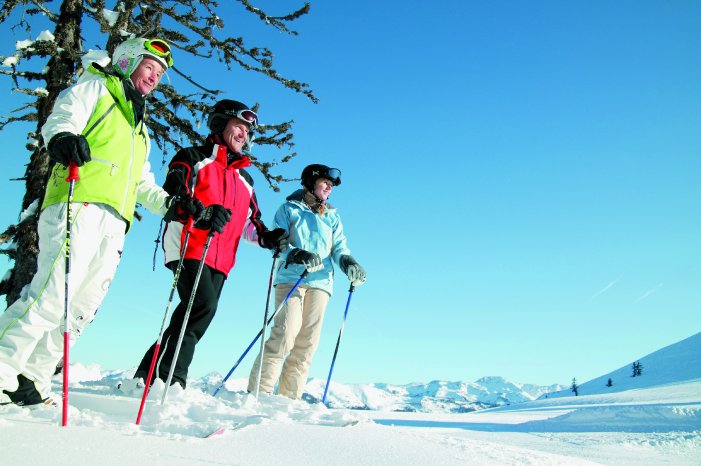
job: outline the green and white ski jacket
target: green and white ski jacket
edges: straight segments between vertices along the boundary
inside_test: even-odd
[[[137,125],[132,103],[126,99],[122,81],[118,76],[105,73],[92,64],[75,85],[61,92],[56,101],[52,112],[42,129],[43,138],[46,144],[58,133],[65,132],[84,135],[89,143],[92,160],[79,168],[80,179],[75,183],[73,198],[74,202],[98,203],[110,206],[127,222],[127,228],[131,224],[136,203],[141,204],[154,214],[165,215],[165,200],[168,195],[155,181],[148,160],[150,141],[143,117]],[[55,164],[48,182],[42,209],[53,204],[66,202],[68,197],[67,168],[59,164]]]

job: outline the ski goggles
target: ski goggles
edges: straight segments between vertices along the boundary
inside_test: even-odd
[[[324,173],[323,173],[321,177],[329,180],[336,186],[340,184],[341,178],[341,171],[338,169],[334,168],[330,168]]]
[[[334,168],[330,168],[326,173],[326,177],[332,181],[334,181],[340,179],[341,175],[341,171],[338,169]]]
[[[256,113],[249,109],[240,110],[235,112],[233,111],[228,111],[224,112],[227,116],[231,118],[236,117],[242,120],[247,122],[251,128],[257,127],[258,123],[258,118]]]
[[[169,67],[172,67],[173,63],[172,55],[170,46],[164,41],[157,39],[153,39],[151,40],[147,40],[144,44],[144,48],[149,52],[155,55],[164,59]]]

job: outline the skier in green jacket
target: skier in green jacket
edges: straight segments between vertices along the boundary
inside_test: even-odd
[[[60,94],[42,130],[49,157],[55,162],[48,183],[38,222],[39,243],[38,270],[20,298],[0,316],[0,402],[11,402],[21,405],[52,404],[51,377],[63,353],[63,325],[65,286],[66,217],[68,194],[67,174],[70,163],[79,167],[79,179],[75,184],[72,202],[70,298],[69,320],[71,331],[70,340],[74,341],[91,321],[104,298],[119,263],[126,233],[130,227],[136,202],[158,215],[167,214],[169,206],[197,214],[198,206],[188,199],[171,197],[156,184],[148,160],[150,144],[145,118],[145,96],[153,90],[172,61],[171,49],[165,41],[133,38],[116,47],[110,67],[104,68],[94,62],[74,85]]]

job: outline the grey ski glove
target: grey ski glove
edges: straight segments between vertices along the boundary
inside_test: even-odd
[[[302,249],[292,249],[287,256],[287,264],[303,264],[309,273],[315,272],[323,269],[324,267],[321,259],[319,255]]]
[[[366,280],[366,274],[364,270],[351,255],[345,255],[341,257],[339,262],[341,270],[346,274],[349,280],[353,286],[359,286],[363,284]]]

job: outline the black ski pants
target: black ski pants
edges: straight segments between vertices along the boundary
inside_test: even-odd
[[[178,382],[185,389],[188,370],[193,358],[196,344],[203,336],[215,315],[222,289],[226,278],[224,274],[204,265],[184,335],[180,350],[175,366],[172,383]],[[177,286],[180,302],[173,312],[169,324],[164,333],[155,371],[154,376],[166,381],[173,361],[174,354],[198,269],[200,265],[200,260],[185,258]],[[146,352],[134,376],[146,379],[155,348],[156,342]],[[174,269],[177,263],[173,263],[168,265]]]

